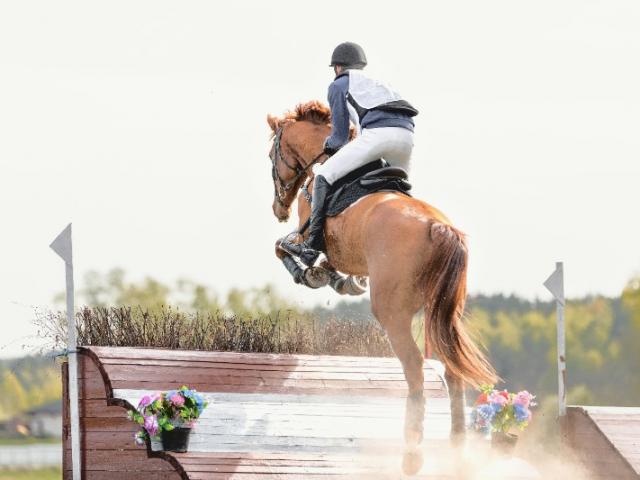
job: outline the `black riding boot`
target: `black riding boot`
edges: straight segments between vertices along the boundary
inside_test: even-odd
[[[307,239],[301,244],[301,250],[298,256],[303,263],[308,266],[313,266],[321,251],[325,250],[324,233],[324,223],[326,212],[326,198],[331,186],[321,174],[315,177],[312,195],[311,212],[310,221],[308,229],[309,235]]]

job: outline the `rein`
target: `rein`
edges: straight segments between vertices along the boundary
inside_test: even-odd
[[[274,156],[270,157],[272,164],[272,176],[274,183],[275,198],[278,203],[285,208],[289,208],[291,204],[287,205],[284,201],[284,197],[296,184],[303,176],[308,174],[308,170],[325,155],[324,151],[319,154],[306,166],[302,166],[298,163],[292,164],[287,161],[282,153],[281,146],[281,142],[284,126],[280,126],[276,132],[274,140]],[[282,161],[286,167],[295,172],[294,178],[286,183],[279,174],[277,168],[278,159]]]

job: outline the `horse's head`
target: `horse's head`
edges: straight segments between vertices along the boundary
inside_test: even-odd
[[[291,112],[280,118],[269,115],[267,121],[272,131],[273,142],[269,155],[272,165],[272,177],[274,184],[274,191],[273,212],[279,221],[287,221],[290,215],[291,206],[302,184],[308,176],[312,164],[322,159],[323,142],[330,132],[330,112],[328,108],[319,102],[313,101],[305,104],[300,104]]]

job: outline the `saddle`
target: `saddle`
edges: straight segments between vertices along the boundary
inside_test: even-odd
[[[410,196],[411,185],[407,180],[408,176],[406,171],[402,168],[389,166],[384,160],[376,160],[353,171],[333,184],[327,200],[326,216],[336,216],[358,200],[369,194],[385,191],[390,192],[397,192]]]

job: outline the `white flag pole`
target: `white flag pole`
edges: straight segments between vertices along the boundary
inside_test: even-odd
[[[558,395],[559,415],[562,419],[566,414],[566,367],[565,344],[565,332],[564,309],[565,304],[564,287],[563,262],[556,262],[556,269],[543,284],[554,296],[556,300],[557,322],[557,352],[558,374]]]
[[[78,390],[77,347],[75,316],[74,292],[72,241],[72,227],[70,223],[55,239],[50,246],[65,262],[66,284],[66,308],[68,328],[68,335],[67,346],[69,362],[69,390],[71,433],[73,480],[81,480],[80,430],[79,425]]]

